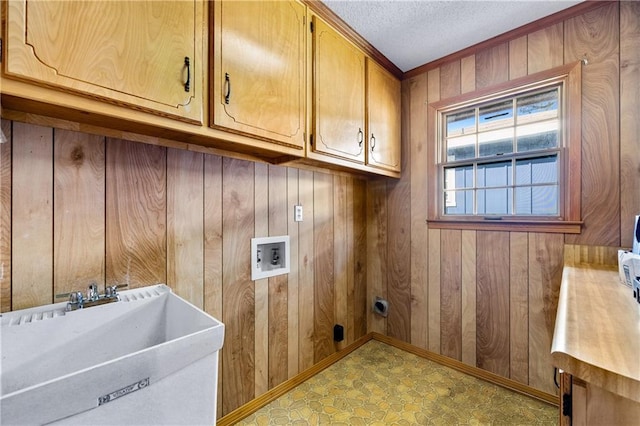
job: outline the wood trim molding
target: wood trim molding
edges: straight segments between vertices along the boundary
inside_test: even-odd
[[[286,393],[343,358],[372,339],[395,347],[423,358],[491,383],[550,404],[559,407],[559,396],[549,394],[518,382],[461,362],[453,359],[376,332],[370,332],[342,350],[333,354],[306,370],[224,416],[217,421],[217,425],[222,426],[232,425],[254,413],[258,410]]]
[[[550,404],[555,406],[559,406],[559,397],[539,390],[488,371],[469,365],[457,360],[420,348],[408,343],[374,332],[373,339],[393,346],[413,354],[480,379],[505,388]]]
[[[431,228],[440,229],[541,232],[572,234],[581,234],[583,224],[581,217],[581,172],[582,132],[580,116],[581,112],[581,73],[583,64],[580,60],[567,64],[481,89],[429,103],[427,120],[430,131],[427,135],[427,167],[428,175],[427,190],[430,202],[427,213],[427,223]],[[494,101],[502,97],[514,98],[530,90],[557,86],[561,86],[562,118],[564,122],[562,144],[558,147],[561,151],[562,173],[559,182],[560,186],[559,203],[559,219],[547,218],[540,216],[521,216],[507,215],[495,217],[490,216],[490,221],[480,215],[465,215],[457,216],[445,214],[443,191],[443,167],[449,164],[442,158],[443,143],[439,130],[438,117],[458,108],[471,108],[489,100]],[[480,157],[473,157],[469,162],[480,162]],[[507,154],[505,161],[514,158]]]
[[[216,423],[219,426],[223,426],[232,425],[252,414],[264,406],[290,391],[299,385],[343,358],[373,338],[372,333],[369,333],[345,348],[339,351],[334,353],[311,367],[254,399],[219,419]]]
[[[432,69],[439,67],[444,64],[476,53],[479,51],[490,48],[547,27],[606,5],[610,5],[611,1],[585,1],[574,6],[525,25],[515,29],[456,52],[410,70],[404,73],[402,79],[405,80],[424,73]],[[577,60],[581,58],[574,58]]]
[[[580,234],[583,225],[583,221],[522,221],[496,220],[494,221],[488,220],[426,220],[430,229],[449,229],[470,230],[493,231],[529,232],[561,233],[566,234]]]
[[[352,28],[343,20],[323,3],[317,0],[301,0],[303,4],[307,5],[312,12],[320,17],[337,30],[354,44],[391,73],[399,79],[403,79],[403,71],[400,69],[378,50]]]

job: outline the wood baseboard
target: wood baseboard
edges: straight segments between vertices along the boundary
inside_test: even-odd
[[[217,425],[222,426],[232,425],[247,417],[266,405],[278,398],[346,356],[370,340],[376,340],[466,374],[553,405],[559,406],[559,397],[487,371],[463,363],[453,359],[415,346],[397,339],[374,332],[370,332],[342,350],[333,354],[311,367],[224,416],[217,421]]]
[[[264,406],[278,398],[346,356],[373,338],[373,334],[369,333],[338,352],[336,352],[304,371],[277,386],[217,420],[217,425],[222,426],[232,425],[257,411]]]
[[[555,406],[559,406],[559,396],[547,393],[529,386],[476,367],[465,364],[459,361],[415,346],[405,342],[374,332],[372,338],[376,340],[393,346],[421,357],[477,378],[522,394],[539,400]]]

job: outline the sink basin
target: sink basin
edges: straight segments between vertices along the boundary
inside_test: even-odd
[[[64,424],[215,424],[218,357],[224,339],[224,325],[220,322],[176,295],[164,284],[120,292],[120,302],[66,312],[66,302],[2,314],[0,346],[0,424],[45,424],[54,422]]]

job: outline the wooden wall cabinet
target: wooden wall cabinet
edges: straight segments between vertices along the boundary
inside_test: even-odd
[[[202,36],[204,29],[203,1],[199,0],[181,1],[100,1],[42,1],[22,0],[7,2],[6,19],[6,57],[4,61],[4,76],[79,94],[131,108],[196,123],[202,123],[202,66]]]
[[[306,69],[306,7],[297,1],[216,1],[214,5],[213,81],[212,86],[212,124],[231,131],[244,133],[304,150],[306,129],[306,96],[307,92]]]
[[[363,52],[318,17],[314,15],[313,20],[313,137],[311,152],[322,154],[315,158],[325,159],[333,157],[357,163],[365,164],[365,56]]]
[[[581,380],[566,373],[561,373],[560,426],[614,425],[627,425],[638,424],[640,417],[640,403],[605,390],[588,382]]]
[[[401,127],[400,123],[401,111],[401,85],[399,80],[377,63],[367,57],[367,144],[366,163],[372,167],[401,172]]]
[[[313,136],[307,156],[322,161],[344,165],[376,173],[399,176],[400,168],[400,126],[401,92],[400,81],[368,57],[358,48],[318,17],[313,16],[312,68],[313,72]]]

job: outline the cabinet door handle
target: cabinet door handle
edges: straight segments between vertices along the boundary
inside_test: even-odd
[[[230,77],[228,73],[225,73],[225,104],[230,104],[231,86]]]
[[[189,57],[185,57],[184,60],[184,64],[187,70],[187,79],[184,85],[185,92],[190,92],[190,61]]]
[[[363,141],[363,132],[361,128],[359,128],[358,135],[358,143],[359,147],[362,147]]]
[[[373,133],[372,134],[370,140],[371,150],[373,153],[376,143],[376,139]]]

